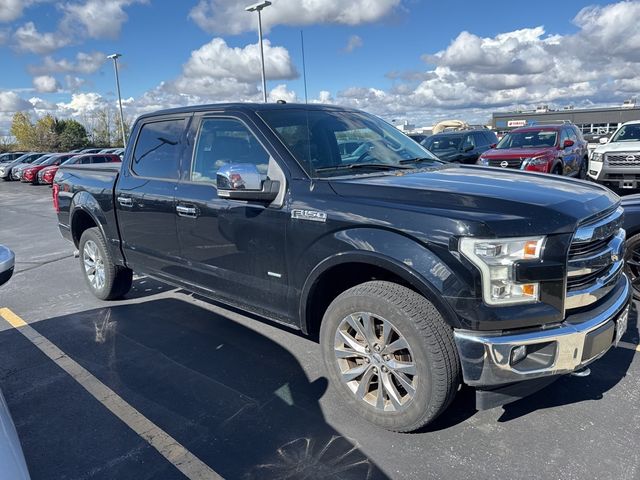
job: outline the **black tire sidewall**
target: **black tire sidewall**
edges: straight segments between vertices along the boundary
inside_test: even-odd
[[[107,250],[101,234],[98,227],[86,229],[83,233],[79,242],[80,262],[80,266],[85,282],[93,294],[99,299],[106,300],[110,297],[115,275],[115,266]],[[104,263],[105,279],[105,283],[101,289],[94,288],[88,278],[85,270],[83,257],[85,245],[89,240],[93,241],[97,247]]]
[[[640,248],[640,233],[639,233],[632,236],[627,240],[625,245],[626,249],[624,260],[625,260],[625,272],[629,276],[630,272],[626,262],[630,257],[634,249]],[[640,291],[635,288],[632,283],[632,291],[634,298],[640,300]],[[638,273],[640,277],[640,267]]]
[[[420,421],[425,415],[425,411],[431,409],[432,374],[429,367],[431,363],[431,356],[425,344],[418,339],[422,338],[413,324],[407,317],[404,311],[392,303],[373,296],[348,296],[340,298],[328,308],[321,326],[321,333],[320,337],[323,356],[328,375],[333,384],[350,408],[369,421],[384,428],[395,430],[404,430]],[[341,321],[346,317],[354,312],[368,312],[378,315],[391,322],[394,326],[405,338],[409,344],[414,357],[418,378],[418,383],[415,395],[407,409],[400,412],[392,412],[380,413],[373,407],[359,400],[341,379],[339,369],[333,352],[335,333]]]

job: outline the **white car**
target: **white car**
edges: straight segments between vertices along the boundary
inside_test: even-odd
[[[0,479],[23,480],[28,480],[30,478],[16,430],[4,398],[0,390]],[[14,269],[15,257],[12,251],[0,244],[0,285],[6,283],[11,277]]]
[[[603,138],[600,145],[592,152],[589,163],[588,175],[593,180],[613,188],[636,189],[640,183],[640,120],[625,123],[617,129],[609,141]]]

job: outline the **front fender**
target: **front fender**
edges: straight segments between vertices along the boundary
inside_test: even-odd
[[[307,276],[301,291],[299,309],[301,325],[306,326],[306,307],[314,285],[323,274],[338,265],[352,263],[369,264],[386,270],[401,278],[437,306],[447,322],[455,327],[460,327],[459,319],[444,297],[455,298],[462,296],[469,296],[469,287],[461,280],[460,276],[442,257],[449,254],[447,249],[428,248],[414,239],[399,233],[383,229],[369,228],[356,228],[336,232],[318,243],[330,244],[329,248],[316,244],[314,250],[338,252],[317,262],[314,267]]]

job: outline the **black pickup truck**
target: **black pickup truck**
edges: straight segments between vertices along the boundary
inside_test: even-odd
[[[78,247],[82,272],[91,291],[102,300],[120,298],[131,288],[133,270],[265,318],[291,326],[319,339],[328,376],[347,404],[365,418],[385,428],[411,432],[444,412],[462,382],[475,388],[477,408],[488,408],[515,400],[570,372],[588,374],[586,367],[618,342],[626,327],[631,288],[623,270],[625,234],[619,197],[601,186],[558,177],[442,162],[389,124],[365,112],[329,106],[226,104],[173,109],[141,116],[136,122],[121,165],[61,167],[55,178],[54,191],[61,233]],[[340,152],[340,143],[359,142],[358,148]]]

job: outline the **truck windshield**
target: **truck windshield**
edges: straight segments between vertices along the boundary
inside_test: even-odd
[[[611,142],[635,142],[640,141],[640,124],[631,124],[627,125],[623,125],[616,133],[612,138]]]
[[[260,115],[263,119],[276,134],[299,163],[312,178],[333,176],[358,173],[366,173],[440,165],[444,163],[424,148],[389,124],[374,116],[363,112],[330,110],[283,109],[261,111]]]
[[[507,133],[495,148],[497,149],[528,148],[548,147],[552,147],[556,145],[557,135],[557,131],[540,131],[516,132]]]

